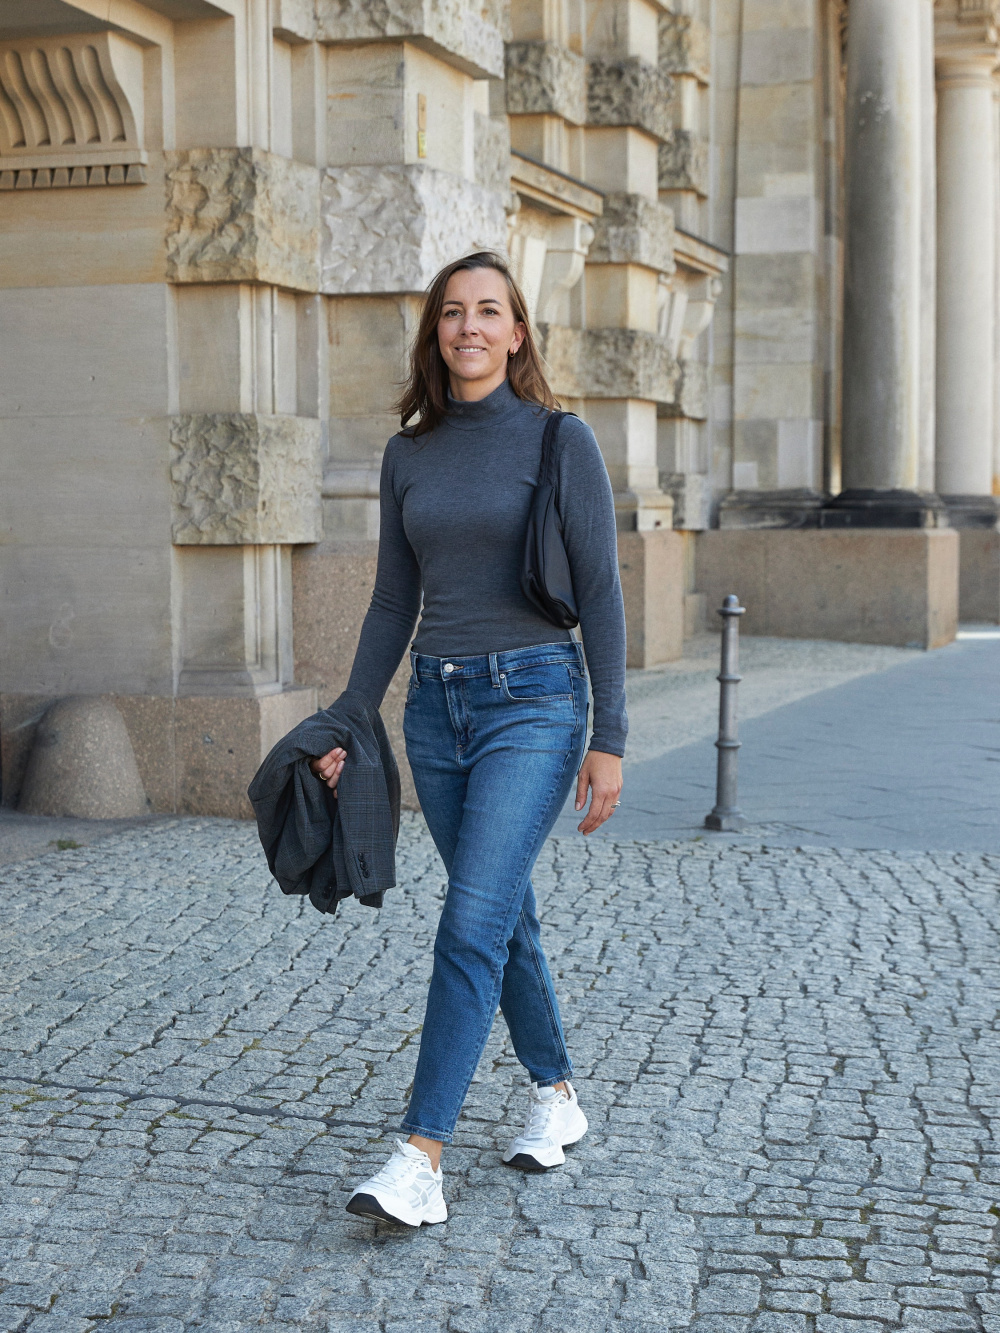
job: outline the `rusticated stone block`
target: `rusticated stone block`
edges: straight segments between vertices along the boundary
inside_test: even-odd
[[[316,0],[318,40],[326,42],[371,41],[389,38],[408,38],[450,56],[453,63],[475,77],[503,78],[504,62],[504,40],[510,36],[508,6],[501,0],[379,0]]]
[[[658,148],[658,177],[660,190],[693,190],[705,198],[708,193],[708,143],[690,130],[672,129]]]
[[[643,129],[663,141],[668,135],[672,122],[673,80],[657,68],[636,56],[616,61],[594,60],[588,65],[587,119],[589,124],[597,126],[633,126]]]
[[[588,252],[588,263],[631,263],[640,264],[670,274],[674,272],[674,219],[672,210],[668,206],[634,193],[614,192],[604,195],[604,213],[593,220],[595,235]]]
[[[229,545],[290,544],[317,541],[320,535],[321,441],[319,421],[311,418],[238,413],[198,414],[179,415],[171,421],[172,539],[176,545]]]
[[[474,153],[476,181],[486,189],[505,197],[510,193],[510,137],[509,124],[506,115],[492,116],[474,112]]]
[[[450,260],[480,248],[504,249],[506,242],[505,196],[446,172],[424,166],[390,165],[328,168],[324,178],[322,197],[322,292],[329,294],[423,291],[437,271]]]
[[[693,75],[701,82],[708,83],[710,75],[710,32],[705,24],[688,14],[674,13],[661,13],[659,19],[659,67],[662,72],[669,75]]]
[[[657,334],[634,329],[602,328],[582,330],[556,325],[539,324],[552,389],[558,396],[613,399],[632,398],[671,404],[675,402],[680,371],[676,360],[670,353],[665,339]]]
[[[506,49],[506,86],[507,108],[509,114],[556,114],[575,124],[582,124],[586,118],[587,106],[586,65],[581,56],[559,43],[551,41],[510,42]]]
[[[210,148],[166,152],[167,220],[167,278],[176,283],[257,281],[305,291],[317,290],[319,270],[319,184],[317,168],[253,148]]]

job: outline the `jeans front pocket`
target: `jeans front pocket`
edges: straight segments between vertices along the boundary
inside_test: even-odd
[[[501,690],[506,699],[514,703],[541,703],[573,700],[573,686],[569,666],[563,662],[549,662],[512,667],[500,673]]]

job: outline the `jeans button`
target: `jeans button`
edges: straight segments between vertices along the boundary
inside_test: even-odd
[[[445,673],[450,673],[454,671],[454,666],[450,663],[446,663],[444,666]]]

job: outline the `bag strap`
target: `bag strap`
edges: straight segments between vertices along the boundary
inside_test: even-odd
[[[547,480],[555,492],[558,488],[556,482],[556,465],[557,461],[556,446],[562,420],[567,416],[574,414],[558,411],[552,411],[549,415],[543,431],[539,477],[539,485]]]

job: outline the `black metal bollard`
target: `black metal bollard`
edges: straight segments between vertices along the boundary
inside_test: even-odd
[[[705,818],[705,828],[717,831],[741,831],[746,822],[737,804],[737,778],[739,741],[737,735],[736,689],[741,677],[738,673],[738,649],[739,617],[746,612],[735,595],[727,595],[719,612],[723,619],[721,653],[720,690],[719,735],[715,743],[718,751],[716,806]]]

